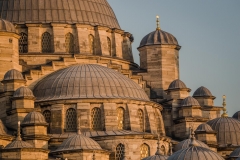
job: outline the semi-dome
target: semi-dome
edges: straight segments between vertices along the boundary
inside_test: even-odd
[[[204,123],[205,124],[200,124],[195,131],[195,133],[202,133],[200,132],[209,133],[215,133],[215,132],[208,124]]]
[[[48,125],[46,121],[44,116],[39,112],[34,112],[36,111],[32,112],[31,112],[27,114],[22,122],[22,126],[33,125]]]
[[[140,47],[152,45],[178,45],[178,42],[176,38],[171,34],[162,30],[156,30],[152,32],[147,35],[141,40],[139,48]]]
[[[36,24],[43,23],[52,23],[83,24],[87,24],[95,26],[103,26],[120,29],[118,22],[114,13],[107,0],[70,0],[72,1],[67,0],[63,1],[64,0],[49,0],[45,1],[41,0],[36,0],[30,4],[28,0],[15,1],[11,0],[0,0],[0,13],[0,17],[9,21],[13,23],[19,24],[32,23]]]
[[[239,111],[235,113],[232,118],[234,118],[238,120],[240,120],[240,111]]]
[[[178,151],[182,149],[185,149],[189,147],[191,143],[191,139],[190,138],[185,140],[184,140],[179,143],[176,145],[175,144],[174,151]],[[204,143],[198,140],[195,140],[195,141],[198,145],[199,146],[205,148],[209,148],[208,145],[207,145]]]
[[[0,32],[15,32],[16,31],[14,25],[10,22],[1,18],[0,19]],[[1,6],[1,2],[0,4]]]
[[[14,141],[7,145],[4,149],[14,149],[29,148],[34,148],[32,145],[24,141],[20,140],[14,140]]]
[[[229,158],[238,158],[239,157],[240,159],[240,147],[236,149],[229,155]]]
[[[207,124],[211,126],[211,128],[217,132],[217,140],[219,147],[225,147],[230,145],[233,146],[240,146],[240,121],[237,120],[233,118],[227,117],[222,117],[220,118],[216,118],[207,122]]]
[[[172,89],[183,89],[187,88],[187,87],[184,82],[178,79],[177,79],[172,82],[170,84],[168,88],[169,90]]]
[[[194,98],[190,96],[188,97],[183,100],[182,99],[181,105],[182,107],[193,106],[200,106],[199,102]]]
[[[211,94],[210,90],[205,87],[202,86],[200,87],[194,92],[193,97],[213,97],[212,92]]]
[[[4,79],[2,79],[6,81],[9,80],[24,80],[23,76],[21,72],[15,69],[10,69],[12,70],[7,71],[4,76]]]
[[[23,87],[18,88],[14,93],[13,97],[16,98],[30,97],[34,97],[32,90],[31,90],[27,87],[25,86],[21,86]]]
[[[103,99],[105,98],[109,99],[110,98],[115,99],[113,98],[129,99],[145,101],[149,101],[148,97],[144,90],[136,83],[127,77],[120,73],[112,69],[102,66],[94,64],[85,64],[83,65],[77,65],[57,71],[51,74],[42,80],[38,83],[33,91],[37,102],[44,101],[70,99],[95,99],[99,98]]]

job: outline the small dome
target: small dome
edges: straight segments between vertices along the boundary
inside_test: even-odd
[[[240,120],[240,111],[239,111],[235,113],[232,118],[234,118],[238,120]]]
[[[200,132],[209,133],[215,133],[215,131],[213,131],[213,130],[209,125],[204,123],[204,124],[199,125],[195,131],[197,133],[202,133]]]
[[[0,32],[15,32],[16,31],[14,25],[10,22],[6,20],[0,18]]]
[[[219,147],[225,147],[230,145],[233,146],[240,146],[240,121],[237,120],[233,118],[227,117],[222,117],[220,118],[216,118],[207,122],[208,125],[212,127],[211,128],[217,132],[217,140]]]
[[[83,149],[93,149],[100,150],[102,149],[98,143],[92,139],[81,134],[80,134],[73,136],[63,141],[63,143],[58,147],[56,151],[53,152],[65,151],[69,151]]]
[[[188,97],[183,100],[182,99],[181,105],[182,107],[193,106],[200,106],[199,102],[194,98],[190,96]]]
[[[176,152],[167,159],[169,160],[224,160],[224,158],[223,158],[215,152],[207,148],[202,147],[198,146],[193,146],[183,149],[180,150]]]
[[[238,158],[239,157],[240,159],[240,147],[236,149],[229,155],[229,158]]]
[[[178,42],[176,38],[171,34],[162,30],[156,30],[152,32],[147,35],[141,40],[139,48],[140,47],[152,45],[178,45]]]
[[[0,120],[0,135],[7,135],[7,130],[3,123],[1,119]]]
[[[236,160],[240,160],[240,157],[236,159]]]
[[[16,98],[30,97],[34,97],[33,92],[27,87],[23,86],[19,88],[14,92],[14,93],[13,97]]]
[[[212,93],[205,87],[202,86],[200,87],[194,92],[193,97],[213,97]]]
[[[150,156],[143,159],[141,160],[167,160],[168,158],[168,156],[160,155],[153,155],[155,156]]]
[[[40,112],[31,112],[27,114],[22,122],[22,126],[31,125],[47,125],[45,118]]]
[[[191,143],[191,139],[187,139],[182,141],[181,142],[176,145],[175,144],[174,151],[177,151],[183,149],[188,148]],[[205,148],[209,148],[208,145],[207,145],[201,141],[197,140],[194,141],[198,144],[198,146]]]
[[[14,149],[29,148],[35,148],[30,144],[21,140],[14,140],[14,141],[7,145],[4,149]]]
[[[23,76],[21,72],[15,69],[13,69],[8,71],[7,71],[4,76],[4,79],[2,80],[24,80]]]
[[[185,85],[185,83],[178,79],[177,79],[172,82],[171,83],[168,88],[169,89],[184,89],[188,87]]]

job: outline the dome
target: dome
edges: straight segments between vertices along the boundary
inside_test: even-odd
[[[34,97],[33,92],[27,87],[23,86],[19,88],[14,92],[14,93],[13,97],[16,98],[30,97]]]
[[[236,160],[240,160],[240,157],[236,159]]]
[[[232,118],[234,118],[238,120],[240,120],[240,111],[239,111],[235,113]]]
[[[7,130],[3,123],[1,119],[0,120],[0,135],[7,135]]]
[[[202,133],[200,132],[209,133],[215,133],[215,131],[213,131],[213,129],[207,124],[203,124],[199,125],[195,131],[197,133]]]
[[[15,28],[13,24],[10,22],[6,20],[0,18],[0,32],[15,32]],[[1,2],[0,4],[1,6]]]
[[[240,147],[236,149],[229,155],[229,158],[238,158],[239,157],[240,159]]]
[[[179,151],[179,150],[188,148],[191,143],[191,139],[190,138],[185,140],[184,140],[179,143],[176,145],[175,144],[174,151]],[[198,145],[199,146],[205,148],[209,148],[208,145],[207,145],[204,143],[198,140],[195,140],[195,141]]]
[[[185,85],[185,83],[178,79],[177,79],[172,82],[171,83],[168,88],[169,89],[184,89],[188,87]]]
[[[205,87],[202,86],[200,87],[194,92],[193,97],[213,97],[212,93]]]
[[[14,141],[7,145],[4,149],[14,149],[29,148],[35,148],[30,144],[21,140],[14,140]]]
[[[55,72],[51,74],[39,82],[36,86],[33,92],[36,97],[36,101],[41,102],[39,101],[59,100],[68,99],[97,98],[106,99],[113,98],[132,99],[136,100],[149,101],[148,97],[144,90],[136,83],[124,75],[112,69],[102,66],[94,64],[86,64],[84,65],[78,65],[63,69]]]
[[[200,106],[199,102],[194,98],[190,96],[186,98],[181,102],[181,106],[183,107],[187,106],[185,107],[190,106]]]
[[[102,149],[98,143],[92,139],[81,134],[79,134],[74,136],[73,136],[63,141],[63,143],[58,147],[56,151],[53,152],[65,151],[68,151],[84,149],[89,149],[100,150]]]
[[[141,40],[139,48],[140,47],[152,45],[178,45],[178,41],[177,40],[173,35],[162,30],[156,30],[152,32],[147,35]]]
[[[3,81],[4,80],[7,80],[5,81],[10,80],[24,80],[23,76],[21,72],[15,69],[11,69],[13,70],[9,70],[9,71],[5,73]]]
[[[22,126],[33,125],[47,125],[46,120],[45,122],[45,117],[39,112],[31,112],[27,114],[22,122]]]
[[[231,145],[232,146],[240,146],[240,121],[237,120],[233,118],[227,117],[222,117],[220,118],[216,118],[207,122],[207,124],[211,126],[211,128],[217,132],[217,140],[219,147],[223,147]]]
[[[168,158],[168,156],[160,155],[153,155],[155,156],[150,156],[143,159],[141,160],[167,160]]]
[[[112,9],[106,0],[73,0],[69,1],[57,0],[49,0],[45,1],[41,0],[35,0],[31,3],[27,0],[16,1],[10,0],[12,1],[6,0],[0,0],[0,13],[0,17],[5,19],[13,23],[21,24],[30,23],[38,24],[41,23],[52,23],[83,24],[87,24],[97,26],[97,25],[120,29],[118,22],[114,13]]]
[[[176,152],[167,159],[170,160],[224,160],[224,158],[223,158],[215,152],[207,148],[202,147],[198,146],[190,146],[192,147],[185,148],[180,150]]]

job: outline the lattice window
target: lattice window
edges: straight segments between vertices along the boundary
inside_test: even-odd
[[[101,121],[101,109],[99,108],[93,108],[91,112],[91,128],[94,130],[102,130]]]
[[[113,55],[111,53],[111,41],[109,37],[107,37],[107,42],[109,55]]]
[[[93,35],[89,35],[89,43],[90,53],[93,54],[94,54],[94,36]]]
[[[124,109],[120,107],[120,108],[117,109],[117,113],[118,127],[119,130],[123,130],[124,128],[124,116],[125,118],[124,113]]]
[[[144,132],[144,115],[142,110],[140,108],[138,111],[139,122],[140,126],[140,131]]]
[[[27,53],[28,51],[28,37],[26,33],[21,32],[20,35],[21,36],[19,40],[19,53]]]
[[[145,158],[146,157],[150,156],[150,149],[148,145],[146,144],[142,144],[141,147],[141,159]]]
[[[116,152],[115,159],[118,160],[123,160],[125,152],[125,148],[123,144],[119,144],[116,148]]]
[[[42,52],[45,53],[50,53],[51,51],[51,37],[50,33],[46,32],[45,31],[42,35]]]
[[[67,110],[66,115],[66,131],[76,131],[77,126],[76,122],[77,124],[76,115],[77,117],[76,113],[76,110],[72,108],[71,108]]]
[[[44,116],[47,123],[50,123],[51,121],[51,112],[49,110],[45,110],[43,113],[43,117]]]
[[[73,34],[69,33],[68,32],[65,36],[65,42],[66,52],[69,53],[74,53],[74,38]]]

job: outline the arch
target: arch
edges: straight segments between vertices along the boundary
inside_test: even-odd
[[[144,114],[142,109],[138,109],[138,115],[139,119],[140,131],[143,132],[144,132]]]
[[[149,156],[150,156],[150,148],[147,144],[143,143],[145,144],[142,144],[140,148],[141,150],[140,154],[141,152],[141,159],[145,158]]]
[[[160,148],[161,154],[164,155],[166,154],[166,150],[164,145],[163,144]]]
[[[91,129],[97,131],[102,130],[101,119],[101,109],[96,107],[92,109],[91,114]]]
[[[163,121],[161,111],[160,113],[159,109],[155,109],[155,118],[156,124],[155,122],[157,130],[157,134],[164,136],[165,134],[164,122]]]
[[[45,31],[42,35],[42,52],[45,53],[50,53],[52,51],[51,48],[51,42],[52,44],[51,40],[51,36],[50,33],[46,32]]]
[[[76,131],[77,127],[77,117],[76,110],[72,108],[69,108],[66,112],[66,131],[70,132],[71,131]]]
[[[74,53],[74,38],[73,34],[69,32],[69,34],[68,32],[65,36],[65,44],[66,52],[69,53]]]
[[[50,133],[50,129],[51,117],[51,111],[50,110],[45,110],[43,113],[44,118],[45,116],[45,120],[48,124],[47,128],[47,132]]]
[[[25,33],[21,32],[20,34],[19,45],[19,53],[27,53],[28,51],[28,35]]]
[[[107,44],[109,55],[112,56],[112,49],[111,44],[111,40],[108,36],[107,38]]]
[[[121,143],[117,145],[115,155],[115,160],[123,160],[125,152],[125,146]]]
[[[91,33],[89,36],[89,42],[90,54],[94,54],[94,48],[95,42],[94,37]]]
[[[117,108],[117,114],[118,128],[119,130],[123,130],[125,128],[124,123],[125,125],[124,121],[125,123],[125,111],[122,107],[118,107],[120,108]]]

